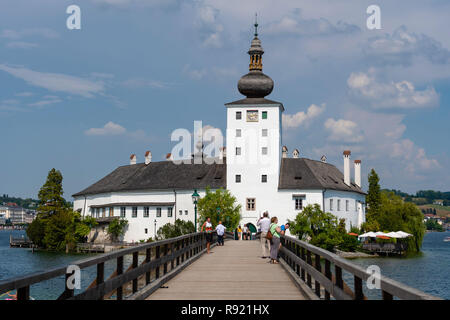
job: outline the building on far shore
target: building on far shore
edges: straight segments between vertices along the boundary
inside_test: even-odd
[[[170,153],[165,161],[154,162],[150,151],[146,152],[144,163],[137,163],[136,155],[131,156],[129,165],[121,166],[89,187],[73,195],[74,199],[74,208],[84,216],[90,215],[106,222],[112,219],[122,217],[129,221],[128,228],[123,238],[125,242],[135,242],[153,237],[158,229],[166,223],[173,223],[178,219],[194,221],[194,205],[191,197],[195,189],[203,197],[207,186],[213,190],[221,188],[229,190],[241,206],[242,224],[248,224],[251,230],[255,231],[258,218],[267,210],[271,216],[277,216],[280,224],[292,219],[308,205],[317,204],[325,211],[345,220],[347,229],[353,226],[359,227],[365,220],[365,193],[361,187],[361,160],[354,160],[354,179],[351,179],[351,153],[348,149],[343,152],[344,173],[322,156],[317,160],[301,157],[299,149],[295,149],[289,158],[287,147],[282,145],[282,114],[285,110],[282,103],[266,99],[273,89],[274,81],[262,72],[262,56],[264,52],[256,30],[248,53],[250,57],[249,73],[240,78],[237,89],[246,98],[225,104],[227,121],[226,139],[227,147],[220,150],[219,160],[211,164],[202,156],[199,164],[191,163],[174,164]]]
[[[29,224],[34,220],[35,216],[35,211],[23,208],[16,205],[11,206],[7,206],[3,205],[4,206],[0,206],[0,224],[5,224],[8,220],[12,224]]]

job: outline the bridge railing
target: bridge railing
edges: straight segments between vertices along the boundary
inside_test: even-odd
[[[72,263],[81,270],[96,266],[96,276],[94,280],[87,288],[80,290],[75,290],[71,281],[76,274],[76,270],[69,269],[65,266],[52,269],[44,272],[40,272],[0,282],[0,294],[17,289],[17,300],[30,300],[30,287],[38,283],[64,276],[66,280],[62,286],[58,299],[81,299],[98,300],[114,298],[118,300],[129,299],[143,299],[159,288],[166,282],[177,274],[201,255],[206,247],[206,232],[185,235],[178,237],[135,246],[100,255]],[[106,279],[105,270],[105,262],[114,265],[114,270]],[[214,231],[213,236],[213,244],[215,243],[217,236]],[[129,267],[125,269],[126,262],[131,260]]]
[[[294,274],[301,282],[306,284],[315,294],[317,298],[323,298],[329,301],[332,297],[337,300],[360,300],[367,299],[364,293],[363,286],[363,282],[374,276],[363,268],[333,253],[305,242],[289,236],[281,236],[282,247],[280,251],[280,256],[292,270]],[[400,299],[413,300],[435,300],[440,298],[427,294],[419,290],[412,288],[382,275],[379,275],[379,286],[378,290],[381,290],[381,297],[385,300],[391,300],[395,297]],[[344,281],[343,274],[344,271],[351,274],[353,278],[353,289]]]

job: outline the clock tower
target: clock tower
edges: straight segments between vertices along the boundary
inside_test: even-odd
[[[273,207],[273,201],[275,201],[278,189],[281,155],[281,135],[283,104],[264,98],[272,92],[274,84],[273,80],[262,72],[263,67],[262,58],[264,52],[257,31],[258,25],[255,21],[255,33],[248,52],[250,56],[249,73],[241,77],[238,83],[238,89],[246,98],[226,104],[227,110],[227,129],[226,133],[227,153],[227,189],[237,198],[237,202],[242,205],[242,223],[253,222],[266,210]]]

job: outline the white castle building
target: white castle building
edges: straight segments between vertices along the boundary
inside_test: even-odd
[[[334,165],[327,163],[324,155],[319,161],[300,157],[297,148],[289,158],[287,148],[282,145],[282,113],[284,109],[282,103],[266,99],[273,89],[273,80],[262,72],[262,56],[264,52],[256,30],[249,52],[250,58],[249,72],[238,81],[238,89],[246,98],[226,104],[227,113],[226,148],[221,148],[221,154],[212,165],[202,161],[198,164],[192,163],[175,164],[169,154],[166,161],[153,162],[150,150],[145,155],[145,163],[138,163],[135,155],[131,156],[129,165],[121,166],[102,179],[80,192],[73,195],[74,199],[74,210],[80,211],[84,215],[91,215],[106,223],[112,219],[122,217],[128,220],[128,226],[123,240],[129,242],[144,240],[154,236],[155,232],[166,223],[174,223],[176,219],[190,220],[194,222],[194,207],[192,196],[195,189],[203,197],[207,186],[213,190],[220,188],[228,189],[242,207],[242,216],[241,225],[249,223],[251,229],[256,230],[256,222],[263,212],[268,211],[271,216],[277,216],[280,223],[286,223],[288,218],[292,220],[308,204],[319,204],[322,209],[346,221],[347,230],[352,226],[360,226],[365,220],[365,194],[361,187],[361,160],[354,160],[354,181],[351,180],[350,150],[343,151],[344,171],[343,175]]]

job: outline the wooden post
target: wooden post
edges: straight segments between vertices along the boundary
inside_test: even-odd
[[[104,262],[102,262],[97,264],[97,271],[96,284],[97,286],[103,283],[104,281]],[[103,296],[99,298],[99,300],[103,300]]]
[[[355,293],[354,298],[356,300],[363,300],[364,298],[363,290],[362,279],[358,277],[355,274],[354,279],[354,289]]]
[[[385,300],[393,300],[393,295],[389,293],[386,291],[382,290],[382,299]]]
[[[329,260],[327,258],[325,261],[325,276],[330,280],[332,280],[331,268],[331,264]],[[330,300],[330,294],[326,289],[325,292],[325,300]]]
[[[335,266],[335,278],[336,283],[335,283],[338,288],[343,289],[342,269],[342,268],[336,265]]]
[[[119,275],[123,274],[123,256],[121,256],[117,258],[117,275]],[[122,286],[121,286],[117,288],[117,300],[122,300],[123,298],[123,290]]]
[[[156,267],[155,274],[155,278],[158,279],[159,277],[160,271],[160,267],[159,263]],[[160,257],[160,246],[157,246],[156,249],[156,259],[159,259]]]
[[[165,244],[164,247],[164,256],[166,257],[168,254],[168,244]],[[167,263],[168,262],[164,263],[163,270],[163,271],[164,276],[167,272]]]
[[[300,249],[301,253],[301,259],[304,261],[306,261],[305,256],[305,250],[302,246]],[[304,282],[305,280],[305,269],[303,268],[301,268],[301,278]]]
[[[29,300],[29,293],[30,289],[29,286],[24,286],[26,287],[18,288],[17,291],[17,300]]]
[[[316,254],[315,255],[315,268],[320,272],[321,272],[320,255]],[[320,285],[319,281],[315,280],[315,291],[316,295],[320,298],[321,294],[320,289]]]
[[[171,243],[170,246],[170,253],[172,258],[171,259],[171,270],[173,270],[175,265],[174,251],[175,243]]]
[[[146,249],[146,263],[149,263],[151,260],[151,248],[147,248],[149,249]],[[152,272],[148,271],[146,273],[146,284],[147,286],[150,282],[151,278],[151,273]]]
[[[311,254],[312,253],[308,250],[306,250],[307,262],[310,265],[312,265]],[[311,276],[308,272],[307,275],[307,284],[311,289],[312,287],[312,281]]]
[[[180,249],[180,241],[177,241],[176,246],[176,250],[177,254],[179,253]],[[180,257],[181,256],[177,255],[176,262],[176,266],[179,266],[180,262]]]
[[[137,251],[135,252],[133,252],[133,258],[132,265],[133,269],[137,268],[138,266],[138,256],[139,252]],[[138,291],[138,278],[134,278],[132,282],[132,292],[135,293]]]

